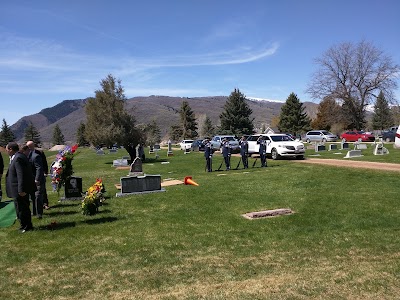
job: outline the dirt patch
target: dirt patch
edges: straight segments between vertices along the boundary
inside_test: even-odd
[[[378,170],[391,171],[400,172],[400,164],[388,163],[373,162],[363,161],[341,160],[333,159],[324,159],[312,158],[308,158],[304,160],[297,160],[296,162],[312,164],[319,164],[342,167],[355,168],[373,169]]]

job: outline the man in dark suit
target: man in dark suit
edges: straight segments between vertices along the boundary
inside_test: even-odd
[[[259,152],[261,163],[261,167],[267,167],[266,156],[266,140],[264,140],[260,135],[260,137],[257,142],[259,143]]]
[[[6,177],[6,190],[7,196],[13,199],[15,204],[18,218],[20,222],[20,231],[23,233],[27,231],[33,230],[29,200],[29,196],[34,190],[34,182],[31,167],[28,159],[24,154],[19,152],[19,148],[18,144],[14,142],[7,143],[6,150],[10,158],[10,162]]]
[[[2,194],[1,181],[4,170],[4,163],[3,158],[1,152],[0,153],[0,202],[2,199]]]
[[[212,172],[212,159],[213,151],[212,146],[209,139],[205,139],[203,142],[205,145],[204,155],[206,159],[206,166],[207,172]]]
[[[49,208],[47,195],[46,184],[46,177],[48,173],[48,167],[47,160],[45,154],[41,151],[35,149],[35,143],[32,141],[28,141],[26,145],[29,149],[29,153],[28,157],[30,161],[33,165],[33,173],[35,177],[35,181],[37,186],[37,190],[35,193],[35,202],[33,206],[33,213],[37,215],[40,219],[43,213],[43,208],[47,209]],[[39,160],[38,155],[40,158]]]
[[[245,137],[243,136],[239,142],[240,148],[240,153],[244,169],[247,169],[248,167],[248,142],[247,142]]]
[[[227,171],[230,170],[230,161],[231,151],[231,147],[228,140],[225,138],[222,143],[221,146],[222,151],[222,155],[223,155]]]

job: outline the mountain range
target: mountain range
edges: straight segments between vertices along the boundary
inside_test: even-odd
[[[180,97],[158,96],[153,95],[146,97],[134,97],[126,100],[126,110],[136,118],[136,124],[146,124],[153,120],[155,120],[161,130],[161,135],[164,139],[168,139],[167,135],[169,130],[172,125],[179,124],[179,111],[183,101],[187,101],[195,115],[200,128],[202,123],[207,115],[215,126],[220,124],[219,115],[224,110],[224,106],[228,98],[227,96],[195,97]],[[46,108],[35,114],[23,117],[10,127],[16,136],[18,141],[23,142],[25,128],[31,123],[39,130],[40,138],[44,146],[51,146],[52,137],[55,125],[58,124],[65,138],[66,143],[70,144],[75,142],[77,129],[81,122],[86,123],[85,107],[86,99],[77,99],[73,100],[65,100],[50,108]],[[253,112],[254,124],[255,128],[261,128],[263,124],[267,127],[270,126],[272,118],[279,115],[284,102],[265,100],[247,98],[247,103]],[[307,113],[311,118],[315,117],[318,104],[310,102],[304,102],[303,104]]]

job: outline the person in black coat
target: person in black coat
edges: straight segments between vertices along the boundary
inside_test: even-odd
[[[261,167],[267,167],[266,156],[266,140],[262,139],[262,137],[261,136],[258,140],[259,146],[259,152],[261,163]]]
[[[248,167],[248,142],[247,142],[245,137],[243,136],[239,142],[240,148],[240,153],[244,169],[247,169]]]
[[[34,184],[34,178],[32,172],[31,166],[28,159],[24,154],[19,152],[19,148],[18,144],[14,142],[7,143],[6,149],[11,160],[8,169],[6,176],[6,190],[7,196],[13,199],[16,207],[17,216],[20,222],[20,231],[23,233],[33,229],[31,218],[31,213],[30,209],[29,196],[35,189]]]
[[[226,139],[224,139],[221,145],[222,151],[222,155],[223,155],[226,167],[226,170],[230,170],[230,164],[231,148],[228,140]]]
[[[4,170],[4,163],[3,158],[1,152],[0,153],[0,202],[2,199],[2,194],[1,181]]]
[[[203,142],[205,146],[204,154],[206,161],[206,168],[207,172],[212,172],[212,157],[213,153],[212,144],[211,144],[209,139],[205,139]]]

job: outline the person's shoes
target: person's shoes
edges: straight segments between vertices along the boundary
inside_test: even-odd
[[[24,233],[28,231],[33,231],[34,228],[32,227],[26,227],[22,229],[19,231],[22,233]]]

